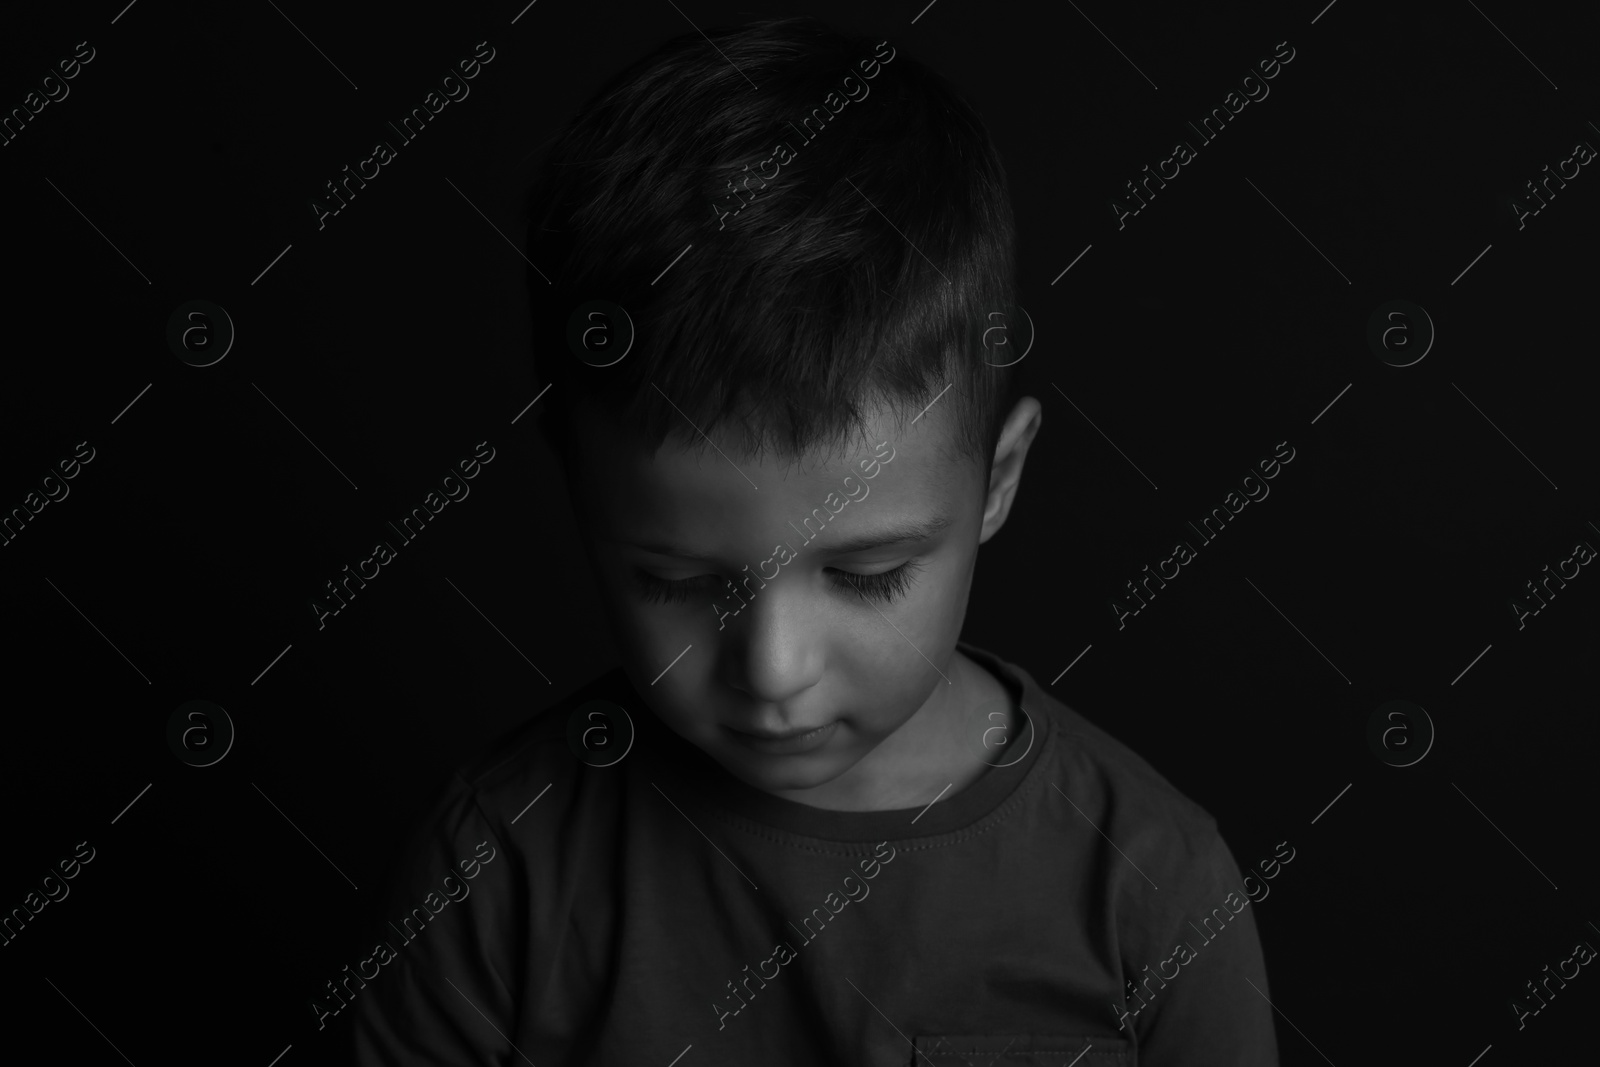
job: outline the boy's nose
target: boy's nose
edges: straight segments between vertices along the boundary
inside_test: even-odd
[[[809,608],[796,589],[783,590],[781,581],[767,584],[720,633],[723,681],[761,704],[787,704],[821,680],[825,659],[825,619]]]

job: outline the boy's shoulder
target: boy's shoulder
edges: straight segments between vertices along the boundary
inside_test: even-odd
[[[1164,820],[1176,820],[1193,829],[1215,829],[1215,820],[1204,808],[1187,796],[1138,752],[1059,698],[1044,690],[1024,668],[966,644],[962,649],[1000,678],[1019,699],[1025,716],[1043,716],[1047,721],[1048,770],[1061,788],[1068,784],[1103,803],[1116,800],[1119,807],[1132,805],[1145,814],[1164,812]],[[1079,794],[1069,789],[1075,801]]]
[[[538,789],[576,782],[584,766],[599,767],[614,766],[630,756],[649,711],[638,705],[638,699],[620,666],[596,676],[513,727],[482,743],[455,769],[456,776],[476,796],[481,807],[496,808],[512,801],[536,781]]]
[[[1217,865],[1228,852],[1214,817],[1129,745],[1041,687],[1024,668],[963,643],[962,649],[998,676],[1019,699],[1020,708],[1032,722],[1030,731],[1042,748],[1039,764],[1030,775],[1043,804],[1067,805],[1127,855],[1145,857],[1176,868]]]

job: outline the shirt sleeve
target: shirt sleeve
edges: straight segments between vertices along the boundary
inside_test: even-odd
[[[519,1004],[512,987],[515,975],[508,948],[520,942],[517,930],[517,870],[512,857],[479,806],[472,789],[458,774],[414,837],[376,928],[381,939],[358,968],[367,983],[354,996],[350,1034],[354,1063],[361,1067],[444,1067],[510,1063],[515,1056],[508,1033],[514,1033]]]
[[[1136,1038],[1140,1067],[1276,1067],[1279,1061],[1265,965],[1252,903],[1233,855],[1213,824],[1195,845],[1170,893],[1156,894],[1172,902],[1158,906],[1147,939],[1139,938],[1144,957],[1124,960],[1125,973],[1137,989],[1125,999]]]

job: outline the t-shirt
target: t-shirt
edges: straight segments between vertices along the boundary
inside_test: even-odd
[[[963,789],[915,809],[862,812],[822,810],[749,787],[654,718],[619,668],[533,718],[458,775],[421,831],[371,952],[313,1007],[325,1027],[345,1023],[361,1067],[516,1064],[612,1067],[727,1065],[985,1065],[1248,1067],[1278,1062],[1260,939],[1239,870],[1213,819],[1128,748],[1040,689],[1027,672],[963,642],[961,650],[1000,679],[1020,713],[1014,738],[995,738],[993,764]],[[582,710],[597,698],[623,707],[608,765],[568,741],[595,719]]]

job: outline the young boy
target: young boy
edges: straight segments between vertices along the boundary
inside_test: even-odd
[[[1005,523],[1042,415],[1034,398],[1013,399],[1006,349],[983,335],[1014,302],[1014,232],[1004,170],[980,121],[945,82],[887,43],[843,37],[810,20],[786,20],[673,41],[605,86],[555,145],[535,191],[529,256],[552,280],[534,279],[540,374],[554,383],[539,425],[559,455],[622,666],[535,718],[459,775],[427,828],[372,954],[313,1008],[321,1024],[349,1002],[359,1064],[705,1065],[1263,1065],[1277,1062],[1267,977],[1239,871],[1213,820],[1128,749],[1040,689],[1028,672],[959,640],[978,551]]]

